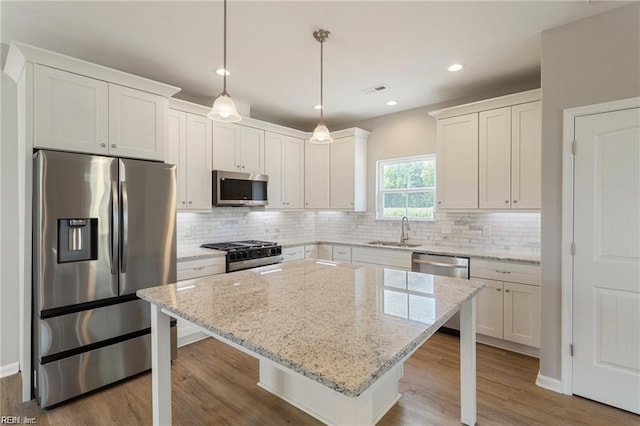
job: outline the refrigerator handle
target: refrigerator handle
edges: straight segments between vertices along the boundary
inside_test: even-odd
[[[122,180],[121,185],[122,209],[122,237],[121,266],[121,273],[126,273],[127,266],[128,246],[128,214],[129,206],[127,189],[126,182]]]
[[[110,250],[110,256],[111,274],[117,274],[118,272],[117,264],[119,249],[119,203],[117,189],[117,182],[112,180],[111,189],[111,201],[112,211],[111,215]]]

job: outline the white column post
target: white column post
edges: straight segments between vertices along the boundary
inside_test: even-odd
[[[461,388],[461,422],[466,425],[472,426],[476,424],[477,409],[476,404],[476,320],[475,308],[476,297],[471,298],[462,304],[460,311],[460,366]]]
[[[152,359],[152,396],[153,418],[153,425],[171,425],[172,420],[171,393],[171,358],[170,335],[170,317],[161,311],[160,307],[151,303],[151,337]]]

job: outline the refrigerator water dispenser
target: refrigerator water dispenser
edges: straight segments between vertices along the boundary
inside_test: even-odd
[[[58,219],[58,263],[62,263],[93,260],[97,260],[97,242],[98,218],[75,218],[73,219]]]

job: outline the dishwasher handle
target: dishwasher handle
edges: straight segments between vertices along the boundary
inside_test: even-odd
[[[415,259],[414,258],[413,263],[420,264],[426,264],[428,265],[442,267],[456,269],[467,269],[467,265],[457,264],[444,263],[440,262],[436,262],[424,260]]]

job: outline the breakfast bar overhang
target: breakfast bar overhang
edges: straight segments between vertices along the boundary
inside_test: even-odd
[[[461,312],[460,349],[461,392],[461,423],[474,426],[476,418],[475,297],[482,287],[482,283],[400,270],[312,260],[301,260],[250,270],[198,279],[179,291],[174,284],[137,291],[138,296],[151,303],[152,333],[152,377],[153,423],[166,425],[171,423],[171,371],[169,333],[170,316],[191,322],[207,334],[258,359],[260,363],[259,385],[325,423],[373,425],[401,398],[398,387],[404,361],[456,312]]]

